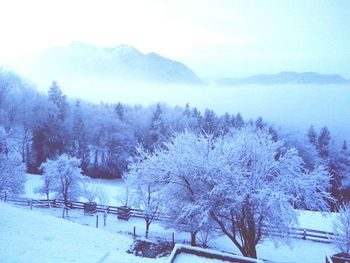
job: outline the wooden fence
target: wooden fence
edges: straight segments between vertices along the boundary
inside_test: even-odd
[[[263,233],[268,236],[282,236],[288,235],[293,238],[312,241],[326,243],[331,243],[334,238],[334,234],[331,232],[316,230],[305,228],[290,228],[287,233],[281,233],[276,230],[263,228]],[[60,199],[47,200],[45,199],[34,199],[26,198],[15,195],[9,194],[5,192],[0,192],[0,200],[7,202],[10,202],[17,205],[30,206],[31,208],[36,207],[64,207],[64,200]],[[97,204],[96,211],[99,212],[105,212],[113,214],[118,215],[118,210],[120,206],[101,205]],[[66,206],[70,209],[84,209],[84,202],[74,201],[68,201]],[[138,218],[144,218],[144,211],[142,210],[130,208],[130,216]],[[170,220],[168,216],[159,214],[155,216],[155,220],[162,221]]]
[[[312,241],[316,242],[327,243],[327,244],[332,242],[334,238],[334,233],[325,231],[309,229],[310,228],[295,228],[291,227],[286,233],[282,233],[277,231],[278,230],[262,228],[264,235],[269,236],[287,236],[287,235],[293,238]]]

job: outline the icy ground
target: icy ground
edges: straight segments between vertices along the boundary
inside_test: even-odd
[[[135,225],[137,235],[142,236],[145,228],[144,219],[131,218],[128,222],[117,219],[116,215],[108,214],[106,228],[103,224],[103,214],[99,213],[99,228],[95,229],[96,221],[96,216],[84,216],[83,210],[70,210],[68,219],[61,219],[62,210],[57,208],[34,208],[31,212],[28,207],[20,208],[13,208],[0,202],[2,214],[6,219],[0,222],[0,244],[6,244],[5,246],[1,245],[0,256],[0,262],[5,258],[15,259],[6,262],[26,262],[26,255],[32,254],[42,260],[53,257],[58,260],[49,262],[98,262],[106,253],[110,253],[105,262],[144,262],[140,258],[129,255],[125,253],[132,242],[132,237],[127,234],[132,232]],[[257,246],[259,258],[280,262],[324,262],[326,255],[335,254],[334,248],[328,244],[292,239],[289,245],[281,244],[277,248],[272,241],[266,240]],[[319,213],[309,212],[302,212],[300,218],[300,227],[330,231],[332,230],[332,215],[323,216]],[[96,182],[103,185],[110,196],[111,203],[119,205],[118,196],[122,192],[123,184],[120,180],[110,181],[104,180]],[[220,237],[211,241],[211,247],[224,251],[240,254],[227,237]],[[151,226],[150,231],[152,238],[160,237],[167,240],[171,240],[172,229],[165,229],[161,223],[154,222]],[[40,177],[35,175],[28,175],[28,181],[26,187],[26,196],[41,197],[33,194],[33,190],[40,182]],[[79,249],[83,252],[78,252],[77,257],[84,256],[85,249],[91,251],[85,255],[92,255],[92,261],[81,260],[75,261],[74,255],[70,255]],[[185,233],[175,233],[176,242],[181,243],[189,241],[189,235]],[[167,260],[163,258],[158,261],[163,262]],[[82,225],[74,224],[68,221],[72,221]],[[115,255],[118,261],[113,260]],[[41,246],[45,251],[41,252]],[[22,245],[13,245],[17,243]]]

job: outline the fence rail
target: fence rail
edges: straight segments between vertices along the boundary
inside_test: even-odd
[[[334,237],[334,233],[325,231],[309,229],[307,228],[290,228],[287,232],[283,233],[282,233],[277,230],[273,229],[269,229],[263,228],[263,233],[268,236],[285,236],[287,235],[293,238],[312,241],[324,243],[330,243],[333,241]]]
[[[268,236],[283,236],[287,235],[293,238],[312,241],[324,243],[331,243],[334,238],[334,233],[325,231],[316,230],[305,228],[290,228],[288,232],[284,233],[279,232],[277,229],[263,228],[263,233]],[[65,207],[65,202],[61,199],[53,199],[49,200],[45,199],[34,199],[26,198],[4,192],[0,192],[0,200],[18,205],[34,207]],[[101,205],[97,203],[96,212],[105,212],[113,214],[118,215],[118,210],[119,206]],[[66,207],[69,209],[84,209],[84,202],[74,201],[67,201]],[[144,218],[144,211],[142,210],[130,208],[130,216],[138,218]],[[169,220],[169,216],[159,214],[154,217],[159,221],[164,221]]]

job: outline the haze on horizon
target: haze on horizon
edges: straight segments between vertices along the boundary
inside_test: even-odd
[[[17,0],[1,1],[0,18],[1,39],[0,46],[0,64],[15,63],[21,56],[54,46],[66,46],[75,40],[102,47],[113,47],[122,44],[131,45],[146,53],[153,51],[169,58],[180,61],[192,68],[197,75],[202,78],[240,77],[258,73],[275,73],[283,70],[304,71],[316,71],[322,73],[338,73],[349,79],[350,75],[349,63],[350,59],[350,6],[348,1],[342,0],[275,1],[271,0],[263,1],[232,1],[228,0],[214,1],[183,0],[177,1],[146,0],[116,1],[111,0],[71,1],[66,0],[56,1],[35,0],[31,1]]]

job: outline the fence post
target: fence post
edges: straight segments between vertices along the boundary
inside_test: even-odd
[[[107,210],[105,210],[104,213],[104,226],[106,226],[107,214]]]
[[[98,228],[98,220],[99,216],[97,214],[96,216],[96,228]]]
[[[306,229],[303,229],[303,235],[302,239],[305,240],[306,240]]]
[[[136,237],[136,226],[134,226],[133,229],[133,236],[135,240]]]
[[[172,234],[172,246],[175,246],[175,235],[173,231]]]
[[[5,189],[4,194],[4,202],[8,201],[7,200],[7,191]]]
[[[32,211],[33,205],[33,197],[30,201],[30,208]]]
[[[67,218],[68,214],[68,208],[64,205],[63,204],[62,217],[63,218],[65,218],[65,215]]]

